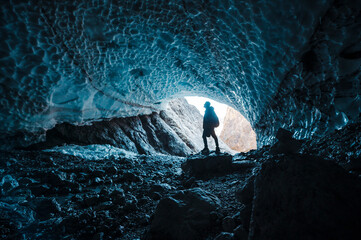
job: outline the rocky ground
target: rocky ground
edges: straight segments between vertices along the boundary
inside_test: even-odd
[[[316,155],[325,159],[336,162],[343,167],[348,170],[357,172],[356,175],[361,169],[361,128],[361,124],[356,123],[354,124],[350,124],[341,130],[337,130],[330,134],[329,136],[320,138],[315,138],[307,142],[304,145],[302,149],[302,153],[307,154],[311,154]]]
[[[192,155],[186,158],[163,155],[147,155],[119,156],[96,160],[89,160],[56,152],[26,151],[2,152],[0,162],[0,235],[2,239],[145,239],[150,240],[175,239],[355,239],[360,235],[361,217],[361,172],[357,164],[350,165],[338,164],[351,159],[355,162],[359,161],[359,145],[350,145],[346,160],[339,154],[338,147],[329,145],[329,155],[334,153],[334,159],[329,156],[322,158],[316,146],[328,141],[320,139],[312,145],[308,142],[301,142],[289,138],[287,131],[278,135],[279,141],[276,145],[249,152],[233,155],[212,153],[208,156]],[[360,126],[354,126],[335,133],[340,138],[354,142],[360,140],[354,130]],[[354,138],[352,141],[347,136]]]
[[[220,198],[221,204],[215,215],[215,221],[221,221],[222,217],[234,215],[240,204],[234,197],[236,191],[243,181],[250,173],[248,168],[241,172],[216,177],[205,180],[188,177],[182,174],[181,165],[186,159],[164,155],[150,156],[142,155],[128,158],[124,157],[99,160],[88,160],[58,153],[20,151],[8,153],[3,152],[1,156],[1,196],[0,200],[1,236],[6,239],[22,239],[24,235],[26,239],[133,239],[142,238],[152,220],[155,209],[160,199],[182,190],[199,187],[210,192]],[[221,225],[214,229],[214,234],[221,230]]]

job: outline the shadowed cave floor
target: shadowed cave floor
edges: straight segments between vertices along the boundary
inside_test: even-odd
[[[311,207],[323,207],[330,197],[337,196],[330,199],[331,205],[326,205],[324,212],[316,212],[314,217],[316,225],[323,221],[323,213],[335,208],[335,213],[324,215],[325,219],[336,217],[339,221],[360,222],[359,205],[361,191],[360,176],[360,125],[352,125],[341,131],[337,131],[331,135],[332,141],[326,138],[304,143],[299,154],[272,153],[273,147],[267,146],[259,150],[234,155],[232,160],[244,163],[241,168],[227,172],[199,177],[189,176],[182,171],[181,165],[185,162],[186,158],[161,155],[148,156],[144,155],[137,155],[133,157],[116,157],[98,160],[88,160],[77,157],[54,152],[24,151],[2,152],[0,162],[1,191],[0,202],[0,236],[4,239],[157,239],[147,237],[158,203],[163,199],[173,195],[181,190],[200,188],[218,197],[220,201],[219,209],[211,214],[211,227],[201,239],[214,239],[222,232],[231,232],[239,223],[227,223],[226,219],[236,220],[249,201],[253,201],[252,220],[243,225],[253,231],[253,239],[273,239],[266,237],[257,237],[256,226],[245,226],[254,222],[278,218],[278,211],[293,210],[297,205],[300,209],[295,215],[302,215],[302,211]],[[258,194],[248,193],[249,189],[245,186],[257,171],[259,172],[255,188]],[[327,233],[310,232],[307,239],[319,239]],[[304,195],[316,202],[307,206],[307,198],[300,202],[289,202],[288,199],[303,199]],[[240,239],[235,233],[218,239]],[[276,211],[265,214],[265,210],[269,209],[268,201]],[[342,212],[351,210],[354,214],[349,215]],[[343,239],[342,232],[334,239]],[[305,221],[301,218],[294,220],[298,223]],[[352,228],[346,232],[353,231],[358,228]],[[330,234],[339,234],[339,229],[335,232]],[[295,231],[290,224],[290,231]],[[276,234],[271,231],[265,233]],[[241,188],[243,193],[238,193]]]
[[[150,222],[155,209],[160,199],[178,190],[199,187],[216,195],[223,202],[217,218],[221,219],[228,215],[234,215],[241,204],[235,199],[235,192],[242,184],[242,180],[249,176],[252,169],[204,180],[185,177],[182,173],[181,166],[185,158],[161,155],[155,156],[139,156],[131,158],[118,158],[99,160],[87,160],[77,157],[55,153],[19,151],[21,152],[3,153],[1,159],[1,176],[11,176],[13,182],[5,183],[0,200],[0,226],[2,225],[1,235],[6,239],[22,239],[22,235],[29,239],[134,239],[141,238]],[[222,229],[214,229],[215,234]]]

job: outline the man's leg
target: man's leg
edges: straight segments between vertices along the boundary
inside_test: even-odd
[[[219,153],[220,151],[219,146],[218,139],[215,133],[214,128],[211,134],[212,137],[214,138],[216,146],[216,152]]]
[[[204,144],[204,149],[208,149],[207,139],[206,136],[205,131],[203,131],[203,135],[202,136]]]
[[[212,137],[214,138],[215,142],[217,148],[219,148],[218,138],[217,137],[214,130],[213,130],[211,134]]]

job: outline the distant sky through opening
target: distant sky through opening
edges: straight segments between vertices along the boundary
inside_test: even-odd
[[[221,133],[223,126],[223,121],[226,114],[227,108],[228,106],[225,104],[223,104],[208,98],[195,96],[191,96],[189,97],[185,97],[185,98],[189,104],[193,105],[198,109],[202,116],[203,116],[205,111],[204,104],[207,101],[209,101],[214,108],[215,111],[218,117],[220,122],[220,126],[215,129],[217,135],[219,135]]]

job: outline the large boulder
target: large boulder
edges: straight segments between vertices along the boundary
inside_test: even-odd
[[[361,180],[334,163],[304,155],[293,156],[277,161],[273,160],[264,163],[255,179],[254,188],[253,208],[250,225],[250,234],[249,239],[255,240],[262,239],[358,239],[361,235]]]
[[[283,153],[288,154],[298,154],[302,145],[303,141],[294,139],[293,137],[293,133],[291,131],[281,128],[279,128],[276,137],[278,140],[272,147],[271,152],[275,154]]]
[[[182,164],[182,169],[186,175],[199,177],[214,176],[212,175],[223,174],[229,172],[232,168],[232,155],[225,153],[217,154],[213,154],[207,155],[193,155],[187,158],[186,162]]]
[[[220,200],[215,196],[199,188],[196,188],[187,190],[180,191],[170,197],[165,198],[160,201],[158,205],[149,231],[146,240],[191,240],[204,239],[206,234],[210,232],[212,228],[212,214],[220,205]]]

